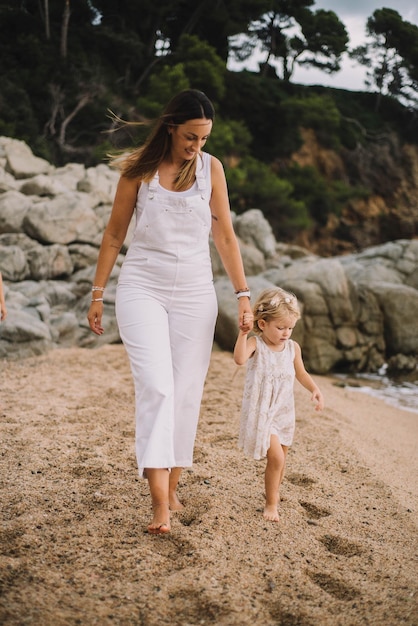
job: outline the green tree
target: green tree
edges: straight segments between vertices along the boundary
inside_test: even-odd
[[[307,93],[305,92],[288,98],[282,103],[281,110],[285,118],[288,125],[293,128],[309,128],[314,130],[318,139],[322,145],[334,149],[339,147],[339,130],[341,122],[341,116],[333,98],[329,95],[323,94]]]
[[[247,30],[249,22],[267,10],[271,0],[216,0],[216,3],[212,0],[181,0],[171,1],[171,8],[167,13],[165,22],[160,29],[163,36],[169,40],[171,52],[176,52],[181,38],[184,34],[197,36],[200,40],[205,41],[213,47],[220,58],[226,63],[229,53],[229,38],[236,34]]]
[[[292,237],[299,231],[310,226],[311,222],[306,205],[303,200],[298,200],[293,197],[294,188],[290,182],[277,176],[268,165],[248,156],[240,161],[236,167],[227,167],[226,171],[232,210],[241,213],[252,208],[259,208],[270,223],[277,237]]]
[[[270,0],[201,0],[160,0],[156,2],[152,0],[143,0],[136,2],[129,0],[93,0],[93,4],[100,16],[100,26],[111,31],[131,37],[133,33],[144,45],[146,57],[150,61],[162,51],[176,53],[183,35],[193,35],[206,42],[214,48],[218,56],[226,63],[229,51],[229,37],[246,29],[249,21],[267,10]]]
[[[243,121],[235,120],[225,120],[216,116],[216,120],[209,139],[207,143],[207,150],[222,160],[227,167],[233,167],[250,154],[251,134],[246,125]]]
[[[193,88],[202,89],[215,103],[222,99],[225,93],[225,81],[226,69],[224,61],[218,55],[215,48],[205,41],[201,41],[196,35],[183,35],[180,39],[175,53],[173,56],[175,61],[183,63],[185,72]]]
[[[343,208],[350,199],[367,198],[370,194],[369,190],[359,187],[351,187],[343,181],[339,180],[328,181],[319,173],[317,169],[311,166],[306,166],[302,167],[293,163],[287,172],[287,179],[292,185],[294,190],[292,197],[297,201],[303,201],[307,209],[312,222],[322,226],[326,226],[330,214],[340,216]]]
[[[138,101],[139,110],[152,117],[158,115],[164,105],[178,91],[189,88],[199,89],[205,92],[214,103],[218,102],[225,94],[225,79],[226,69],[224,63],[217,54],[214,48],[204,41],[200,41],[196,36],[182,35],[176,53],[168,55],[162,59],[164,64],[155,68],[146,84],[146,96],[141,97]]]
[[[367,68],[366,87],[376,89],[378,95],[376,103],[376,109],[380,106],[382,95],[389,95],[399,98],[416,107],[417,101],[418,73],[418,27],[402,19],[399,13],[392,9],[384,8],[375,11],[367,21],[366,32],[369,39],[364,45],[354,48],[350,53],[351,57]]]
[[[313,5],[313,0],[272,0],[270,10],[250,25],[248,35],[244,33],[240,38],[236,38],[233,52],[238,60],[244,60],[250,56],[259,44],[266,54],[265,61],[261,64],[262,72],[266,72],[268,67],[274,60],[278,60],[281,66],[279,77],[288,82],[291,78],[296,64],[320,68],[325,72],[332,73],[339,70],[341,57],[347,48],[348,36],[344,25],[333,11],[317,10],[312,12],[309,7]]]

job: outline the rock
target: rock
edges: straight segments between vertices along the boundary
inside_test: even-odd
[[[418,354],[418,335],[417,330],[418,308],[418,291],[410,286],[381,283],[378,285],[370,285],[370,289],[375,296],[383,312],[384,320],[384,332],[387,352],[389,356],[399,353],[409,355]]]
[[[1,137],[0,144],[3,150],[6,160],[6,165],[5,170],[13,175],[15,179],[29,178],[39,174],[43,174],[51,172],[54,168],[47,161],[38,157],[34,156],[32,150],[23,141]]]
[[[29,267],[25,253],[17,246],[12,246],[4,247],[0,245],[0,269],[4,281],[11,281],[15,282],[24,280],[29,277]]]
[[[73,265],[69,251],[66,246],[58,244],[53,244],[50,246],[40,246],[41,252],[34,249],[27,254],[30,270],[30,277],[34,280],[40,280],[69,277],[73,272]]]
[[[251,244],[263,253],[265,257],[275,256],[276,252],[276,241],[271,226],[265,218],[262,212],[258,209],[250,209],[243,214],[237,217],[234,223],[234,227],[237,235],[244,243]]]
[[[101,163],[99,166],[87,169],[83,178],[79,181],[77,186],[78,190],[93,195],[98,198],[98,204],[112,204],[119,176],[118,172]]]
[[[61,194],[66,194],[69,190],[59,179],[42,174],[40,174],[23,182],[20,187],[20,192],[27,195],[48,196],[52,197]]]
[[[16,190],[10,190],[0,195],[0,234],[5,233],[17,233],[22,231],[22,226],[25,215],[30,210],[32,203],[30,199],[23,194]]]
[[[101,235],[99,219],[89,205],[89,201],[86,195],[77,192],[58,195],[54,199],[39,203],[27,213],[23,221],[24,232],[30,237],[44,244],[59,243],[64,245],[75,242],[91,242]]]
[[[396,354],[388,359],[387,368],[387,372],[393,374],[397,374],[401,373],[418,371],[418,357],[410,356],[402,354]]]
[[[18,190],[19,185],[13,176],[0,167],[0,194],[9,191],[14,190]]]
[[[25,342],[41,340],[52,343],[51,333],[48,325],[41,321],[39,317],[28,309],[15,310],[13,313],[13,322],[6,320],[1,327],[1,340],[14,344],[25,343]]]
[[[83,164],[77,163],[69,163],[64,166],[60,168],[56,168],[51,174],[51,178],[54,180],[58,180],[60,184],[64,186],[68,191],[77,191],[79,182],[84,178],[85,174],[85,168]]]

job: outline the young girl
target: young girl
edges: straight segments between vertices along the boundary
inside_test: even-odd
[[[248,362],[243,396],[239,440],[239,446],[247,455],[257,459],[268,457],[265,473],[265,490],[266,502],[264,510],[264,519],[278,523],[279,488],[283,479],[288,448],[292,443],[295,427],[295,414],[293,386],[295,377],[311,394],[311,398],[316,404],[315,409],[319,412],[323,407],[323,397],[320,390],[306,370],[303,363],[300,346],[290,338],[300,313],[296,297],[280,288],[264,290],[260,295],[253,309],[254,315],[246,314],[247,322],[254,318],[254,335],[248,337],[248,331],[241,327],[234,351],[234,360],[239,366]]]

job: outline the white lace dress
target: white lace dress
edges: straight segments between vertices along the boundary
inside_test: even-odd
[[[277,435],[282,445],[288,446],[292,444],[295,426],[294,385],[295,374],[294,363],[295,350],[293,341],[289,339],[286,343],[283,351],[279,352],[270,349],[261,337],[256,336],[256,350],[247,363],[247,369],[242,404],[239,440],[239,446],[245,454],[256,459],[264,458],[270,445],[270,435]]]

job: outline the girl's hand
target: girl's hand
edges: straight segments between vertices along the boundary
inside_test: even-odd
[[[248,334],[252,330],[253,326],[253,315],[249,299],[245,297],[239,299],[239,328],[244,334]]]
[[[245,313],[243,316],[243,320],[241,326],[240,324],[240,329],[243,334],[247,334],[252,330],[253,326],[253,315],[249,313]]]
[[[95,334],[100,335],[104,334],[104,329],[101,324],[102,324],[103,306],[103,302],[93,302],[90,307],[87,317],[89,324],[90,328]]]
[[[321,411],[324,407],[324,400],[321,392],[319,389],[315,389],[312,393],[311,397],[311,401],[316,402],[315,410],[317,411]]]

